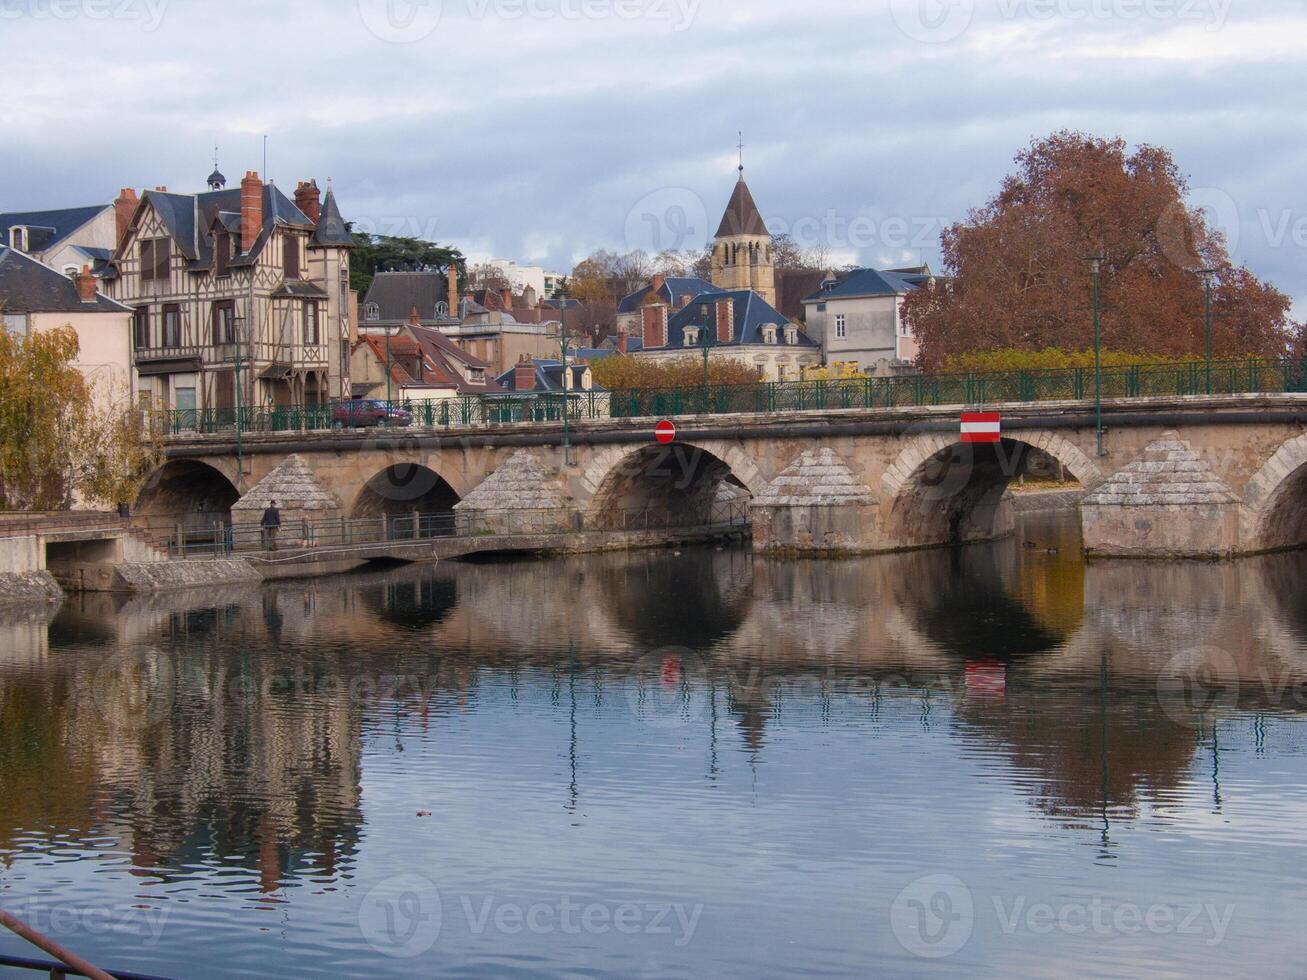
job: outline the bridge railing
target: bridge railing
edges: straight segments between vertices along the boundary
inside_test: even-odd
[[[463,428],[537,422],[579,421],[624,418],[658,418],[693,415],[989,404],[1091,399],[1095,393],[1094,368],[1072,368],[905,376],[654,389],[473,396],[427,400],[376,400],[375,423],[429,428]],[[1200,361],[1110,366],[1101,371],[1102,396],[1108,399],[1189,395],[1307,392],[1307,360]],[[359,427],[360,415],[325,404],[171,411],[163,413],[162,426],[167,434],[236,432],[255,432],[306,431]]]
[[[274,551],[296,552],[351,551],[386,544],[415,544],[441,538],[490,538],[578,534],[586,532],[637,531],[713,528],[743,528],[749,523],[747,502],[715,502],[706,513],[679,513],[650,509],[613,509],[593,516],[572,508],[422,513],[354,518],[288,519],[272,534],[257,524],[217,520],[202,534],[192,525],[170,537],[167,548],[170,557],[213,558]]]

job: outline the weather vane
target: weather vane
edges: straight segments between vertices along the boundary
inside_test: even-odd
[[[743,152],[744,146],[742,134],[742,131],[738,131],[739,139],[738,145],[739,155],[739,165],[738,170],[742,176],[744,170],[743,159]]]

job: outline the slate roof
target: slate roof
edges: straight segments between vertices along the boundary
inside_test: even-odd
[[[841,277],[832,288],[819,290],[804,298],[803,303],[820,302],[832,299],[897,295],[904,295],[919,287],[921,283],[930,278],[928,274],[877,270],[865,268],[855,270]]]
[[[666,277],[663,287],[659,292],[660,298],[669,305],[675,305],[677,297],[687,295],[694,297],[706,292],[713,292],[716,288],[713,284],[698,277]],[[622,298],[617,309],[617,313],[630,313],[638,310],[653,290],[652,283]]]
[[[763,326],[770,324],[777,326],[778,340],[777,346],[784,346],[784,329],[791,321],[769,304],[757,293],[751,290],[733,290],[701,294],[682,310],[671,315],[668,326],[668,343],[664,349],[683,348],[685,327],[696,326],[707,333],[710,347],[763,344]],[[733,337],[729,344],[719,342],[716,335],[715,303],[727,298],[734,304]],[[796,349],[818,349],[819,344],[799,329]]]
[[[447,280],[443,273],[432,271],[398,271],[394,272],[380,272],[375,275],[366,295],[360,304],[363,309],[372,304],[379,306],[379,320],[406,321],[415,306],[422,320],[436,319],[436,303],[447,301]]]
[[[83,303],[72,280],[19,251],[0,245],[0,305],[6,313],[76,313],[99,312],[114,313],[131,312],[129,308],[98,293],[96,303]]]
[[[529,390],[540,392],[562,392],[562,376],[563,366],[559,360],[534,359],[535,370],[535,387]],[[582,391],[581,385],[587,365],[583,364],[573,364],[568,366],[573,373],[570,392],[574,394]],[[515,367],[498,376],[497,382],[507,392],[521,391],[515,387],[516,375]],[[606,390],[595,384],[590,390],[598,392]]]
[[[151,190],[143,192],[139,211],[147,201],[152,205],[172,237],[175,245],[188,261],[188,270],[194,272],[207,271],[213,264],[213,245],[212,224],[216,219],[229,231],[240,232],[241,189],[237,187],[194,194],[184,194]],[[228,266],[236,268],[254,265],[276,227],[312,229],[314,224],[271,182],[264,185],[264,223],[254,244],[242,243],[242,253],[232,258]],[[319,228],[328,217],[325,206]],[[334,206],[334,196],[328,191],[328,202]],[[339,220],[339,211],[336,207],[335,216]]]
[[[769,233],[742,174],[733,191],[720,225],[716,234],[717,238],[745,235],[768,237]]]
[[[326,193],[318,223],[311,240],[310,247],[353,247],[353,241],[349,233],[348,227],[341,214],[333,190],[329,188]]]
[[[1110,477],[1084,498],[1083,506],[1117,506],[1126,507],[1166,505],[1187,506],[1215,504],[1224,505],[1236,503],[1238,498],[1192,447],[1174,431],[1169,431],[1147,446],[1140,457]]]
[[[4,245],[9,246],[11,239],[9,230],[16,226],[26,226],[34,230],[29,237],[29,250],[34,252],[46,250],[63,240],[107,209],[110,205],[97,205],[73,208],[26,212],[0,213],[0,233]],[[43,229],[46,233],[38,235],[35,229]]]

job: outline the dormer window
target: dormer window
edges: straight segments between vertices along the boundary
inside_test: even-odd
[[[225,231],[220,231],[215,236],[214,242],[215,258],[215,274],[220,277],[228,275],[231,256],[231,235]]]
[[[365,319],[371,322],[380,320],[380,314],[378,303],[368,303],[365,308]]]
[[[141,275],[142,281],[168,281],[170,271],[170,241],[166,238],[144,240],[140,244]]]
[[[777,343],[777,327],[773,324],[767,324],[762,327],[763,344],[773,345]]]
[[[468,378],[471,383],[481,384],[485,382],[485,369],[478,367],[468,367]]]
[[[444,301],[440,301],[436,303],[435,310],[437,316],[443,316],[448,314],[448,304]]]
[[[28,242],[27,229],[24,227],[17,226],[10,229],[10,245],[13,249],[24,252],[27,251]]]
[[[684,329],[683,344],[686,347],[698,346],[700,339],[700,327],[687,327]]]
[[[785,341],[787,345],[797,345],[798,341],[798,328],[792,325],[788,325],[785,330]]]

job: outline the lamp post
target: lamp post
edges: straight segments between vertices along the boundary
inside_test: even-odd
[[[1104,260],[1104,256],[1096,255],[1089,258],[1092,270],[1093,285],[1092,289],[1093,299],[1093,338],[1095,361],[1095,404],[1097,451],[1099,457],[1103,456],[1102,390],[1101,355],[1100,335],[1101,331],[1100,312],[1100,285],[1101,265]]]
[[[708,414],[710,398],[709,345],[709,330],[707,325],[701,328],[701,344],[703,357],[704,413]]]
[[[1212,308],[1211,304],[1212,292],[1212,280],[1217,270],[1209,268],[1199,270],[1199,274],[1203,276],[1205,291],[1205,340],[1206,362],[1206,391],[1207,395],[1212,395]]]
[[[564,466],[570,466],[569,399],[569,371],[567,359],[568,349],[565,320],[566,302],[566,291],[561,285],[558,291],[559,304],[560,342],[560,347],[562,366],[560,377],[562,392],[562,421],[563,425],[562,436],[563,460]]]

